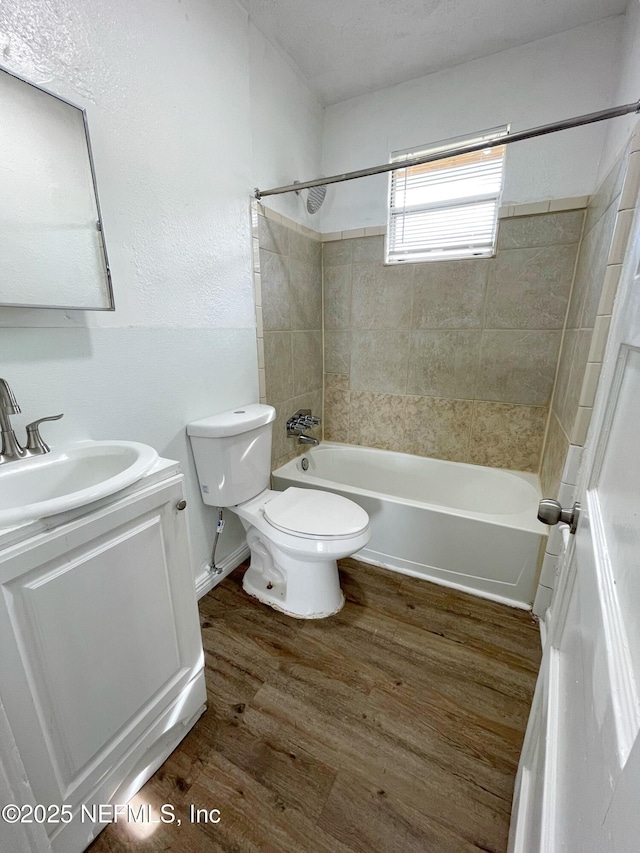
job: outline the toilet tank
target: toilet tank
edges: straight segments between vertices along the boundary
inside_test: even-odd
[[[273,407],[260,404],[250,404],[190,423],[187,428],[193,451],[202,499],[205,504],[220,507],[236,506],[254,497],[268,487],[271,467],[271,448],[272,428],[276,413]]]

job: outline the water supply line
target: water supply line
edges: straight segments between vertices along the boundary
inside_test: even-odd
[[[529,139],[568,129],[625,115],[640,112],[640,101],[631,103],[559,121],[489,140],[483,140],[479,142],[448,149],[444,152],[428,154],[364,169],[303,182],[262,190],[255,188],[254,197],[259,200],[266,196],[288,193],[356,179],[436,161]]]
[[[219,507],[218,510],[218,520],[216,524],[216,529],[208,569],[210,574],[217,575],[221,574],[224,570],[220,567],[217,567],[215,563],[215,556],[219,538],[224,528],[223,508]]]

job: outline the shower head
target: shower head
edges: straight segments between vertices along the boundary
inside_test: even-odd
[[[325,198],[327,189],[326,185],[320,185],[322,186],[313,187],[308,190],[306,205],[309,214],[315,214],[320,208]]]

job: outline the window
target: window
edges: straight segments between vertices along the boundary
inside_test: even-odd
[[[386,243],[386,263],[426,261],[459,258],[486,257],[494,255],[498,212],[503,180],[505,146],[501,145],[436,161],[394,170],[390,174],[389,216]],[[509,128],[501,127],[469,137],[448,140],[432,147],[393,152],[391,156],[392,163],[506,136]]]

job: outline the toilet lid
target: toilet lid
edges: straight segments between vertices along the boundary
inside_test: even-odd
[[[366,512],[351,500],[329,492],[291,487],[265,504],[264,509],[264,516],[270,524],[283,531],[305,536],[332,537],[344,537],[356,535],[361,532],[368,526],[369,518]]]

